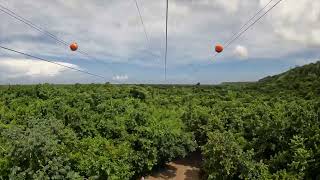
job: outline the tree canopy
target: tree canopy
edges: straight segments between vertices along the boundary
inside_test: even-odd
[[[202,151],[204,179],[313,179],[320,178],[320,83],[320,62],[296,68],[279,75],[265,78],[255,83],[231,83],[213,86],[203,86],[199,84],[191,86],[133,85],[92,84],[88,85],[53,85],[47,84],[23,86],[0,86],[0,179],[135,179],[172,160],[183,157],[196,150]]]

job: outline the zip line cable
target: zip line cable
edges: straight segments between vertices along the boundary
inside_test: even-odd
[[[53,34],[43,28],[36,25],[30,21],[19,15],[13,11],[7,8],[0,4],[0,11],[1,11],[5,13],[15,19],[25,24],[41,33],[43,33],[55,40],[59,43],[65,46],[69,46],[67,42],[59,38]],[[80,50],[77,51],[77,52],[90,58],[97,59],[87,53]]]
[[[39,32],[44,34],[48,36],[59,43],[60,44],[64,46],[69,46],[68,42],[65,41],[61,39],[55,35],[51,33],[44,28],[37,25],[32,22],[21,16],[15,12],[4,6],[0,4],[0,11],[19,21],[32,28],[38,31]],[[106,63],[103,61],[99,60],[88,53],[80,50],[77,50],[78,53],[83,55],[95,61],[104,65],[110,70],[112,71],[113,70],[109,67],[111,63]],[[126,57],[113,55],[112,54],[108,54],[108,56],[121,59]],[[147,51],[144,52],[149,52],[150,55],[157,57],[159,57],[159,56],[151,52]]]
[[[232,39],[233,38],[237,35],[254,19],[264,10],[269,6],[267,5],[269,5],[275,0],[270,0],[266,5],[254,14],[255,15],[251,17],[247,22],[243,24],[239,30],[230,37],[232,38],[228,38],[230,39],[224,43],[224,46],[229,43]]]
[[[137,0],[133,0],[135,1],[135,3],[138,13],[141,23],[141,24],[143,28],[146,40],[147,48],[149,48],[150,50],[151,43],[148,33],[147,29],[144,22],[140,8],[138,3]],[[159,57],[161,56],[157,55],[150,51],[150,52],[146,50],[144,51],[151,55],[155,57]]]
[[[3,5],[0,4],[0,11],[1,11],[6,14],[19,21],[36,30],[39,32],[44,34],[48,36],[59,43],[65,46],[69,46],[69,43],[65,41],[58,37],[44,28],[31,22],[31,21],[23,17],[12,10],[11,10]],[[92,58],[93,56],[86,52],[81,50],[77,50],[77,52],[89,58]],[[147,53],[155,57],[160,57],[160,56],[151,52]],[[146,52],[149,52],[145,50],[143,50]],[[118,58],[124,58],[122,57],[118,56],[120,57]],[[115,55],[111,55],[109,56],[113,56]]]
[[[43,28],[40,27],[36,25],[30,21],[24,18],[13,11],[7,8],[0,4],[0,11],[3,12],[13,18],[19,21],[36,30],[41,33],[43,33],[50,37],[51,38],[55,40],[59,43],[66,46],[69,46],[67,42],[63,40],[62,40],[53,34]],[[104,62],[96,59],[96,58],[85,52],[80,50],[76,51],[81,54],[86,56],[87,57],[92,59],[99,63],[101,63],[105,65],[111,65],[109,64]],[[109,55],[115,57],[117,56],[111,55]],[[124,58],[119,56],[118,58]],[[110,69],[109,66],[108,68]]]
[[[19,54],[32,58],[36,59],[50,63],[60,66],[76,71],[92,76],[93,76],[104,79],[104,80],[108,79],[106,77],[99,75],[86,71],[72,67],[65,65],[52,61],[42,58],[35,56],[22,52],[12,49],[2,46],[0,46],[0,48],[5,50],[13,52]]]
[[[168,5],[168,0],[166,0],[166,33],[165,37],[166,35],[165,40],[165,66],[164,64],[165,68],[164,66],[165,72],[165,80],[167,80],[167,60],[168,44],[168,8],[169,10]]]
[[[13,11],[4,6],[0,4],[0,11],[4,12],[5,13],[15,19],[21,22],[22,22],[32,28],[38,31],[47,35],[58,42],[64,45],[68,46],[68,43],[66,41],[62,40],[55,35],[44,29],[36,25],[30,21],[23,17],[19,15]]]
[[[5,13],[15,19],[25,24],[41,33],[43,33],[56,41],[61,44],[65,46],[69,46],[68,42],[65,41],[41,27],[33,23],[25,18],[21,16],[15,12],[0,4],[0,11],[1,11]],[[80,50],[77,51],[77,52],[90,58],[92,58],[92,56],[85,52]]]
[[[239,38],[247,31],[252,27],[258,22],[274,8],[280,3],[284,0],[278,0],[275,4],[264,13],[257,19],[246,28],[235,37],[230,41],[226,44],[225,48],[229,47],[229,46]]]
[[[13,11],[4,6],[0,4],[0,11],[1,11],[15,19],[25,24],[41,33],[42,33],[50,37],[51,38],[64,46],[69,46],[68,42],[65,41],[59,38],[55,35],[51,33],[43,28],[39,26],[38,26],[25,18],[19,15]],[[79,50],[77,52],[88,57],[93,58],[89,54],[83,51]]]
[[[274,5],[270,7],[267,11],[260,16],[254,21],[250,24],[249,23],[245,23],[248,25],[249,24],[249,26],[247,26],[248,27],[244,29],[245,26],[242,28],[243,30],[236,34],[236,37],[235,35],[225,44],[224,49],[226,49],[234,42],[238,39],[246,32],[258,22],[274,8],[284,0],[278,0]],[[254,16],[256,17],[251,18],[252,20],[259,15],[262,11],[266,9],[266,8],[272,1],[268,3],[267,4],[267,5]],[[214,53],[216,54],[212,57],[214,58],[220,53]]]
[[[143,20],[142,15],[140,10],[139,5],[137,1],[138,0],[134,0],[135,2],[136,7],[140,18],[141,23],[143,27],[144,33],[146,38],[147,46],[151,45],[150,44],[150,42],[146,27]]]

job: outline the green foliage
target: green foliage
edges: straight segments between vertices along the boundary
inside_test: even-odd
[[[203,148],[203,155],[206,160],[204,164],[204,170],[211,173],[208,175],[208,179],[234,179],[238,178],[245,179],[267,179],[271,178],[268,169],[267,165],[261,162],[256,162],[253,160],[254,152],[253,150],[246,150],[245,152],[243,148],[246,143],[243,137],[235,135],[230,132],[224,132],[222,133],[217,131],[209,134],[209,138],[207,144]]]
[[[65,178],[72,179],[79,177],[77,173],[71,169],[72,164],[68,159],[68,153],[73,150],[69,148],[74,146],[76,138],[75,134],[69,129],[64,126],[60,121],[53,119],[46,120],[46,119],[41,120],[33,119],[27,122],[29,123],[25,127],[19,126],[10,126],[4,129],[1,133],[1,137],[5,139],[3,150],[2,155],[3,160],[1,164],[3,173],[2,177],[14,179],[42,179],[42,178],[46,179],[51,177],[57,179]]]
[[[162,107],[158,102],[148,98],[150,94],[155,94],[155,89],[146,89],[142,87],[117,87],[109,85],[83,85],[77,84],[73,86],[44,84],[33,86],[13,86],[0,88],[0,179],[81,179],[85,178],[94,179],[133,179],[149,172],[154,168],[179,157],[183,157],[196,149],[193,133],[185,131],[185,126],[180,118],[182,112],[166,107]]]
[[[140,85],[140,86],[100,84],[80,85],[58,85],[0,86],[0,179],[113,179],[117,180],[134,179],[149,173],[155,168],[178,158],[183,157],[197,149],[202,151],[203,159],[203,170],[207,179],[298,179],[320,179],[320,73],[320,62],[297,68],[276,76],[266,78],[256,83],[228,83],[217,86],[151,86]]]
[[[142,90],[137,88],[133,88],[135,89],[130,90],[130,95],[134,98],[140,99],[141,100],[145,100],[147,95],[145,94],[147,93]]]
[[[89,138],[83,139],[76,145],[77,151],[74,151],[71,157],[71,161],[75,162],[75,169],[77,169],[79,173],[85,177],[103,179],[130,179],[134,174],[133,168],[131,162],[131,155],[133,152],[129,144],[125,143],[117,145],[112,144],[109,140],[101,137],[97,137],[93,138]]]

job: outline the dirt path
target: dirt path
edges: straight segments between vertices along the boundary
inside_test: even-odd
[[[155,172],[150,176],[145,179],[147,180],[200,180],[200,171],[201,157],[199,153],[195,153],[190,156],[186,158],[169,163],[164,169],[157,171],[159,172]]]

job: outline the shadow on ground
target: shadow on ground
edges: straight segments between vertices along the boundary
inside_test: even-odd
[[[185,158],[174,161],[168,164],[163,168],[157,171],[156,171],[150,176],[145,179],[150,180],[200,180],[200,168],[202,160],[201,154],[198,152],[196,152]]]
[[[167,164],[164,168],[157,171],[152,174],[152,177],[156,179],[171,179],[175,177],[176,177],[177,174],[176,173],[178,169],[173,165]],[[148,178],[148,180],[150,179],[152,178]]]

